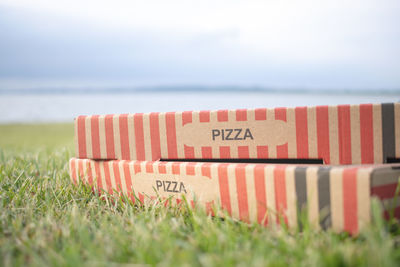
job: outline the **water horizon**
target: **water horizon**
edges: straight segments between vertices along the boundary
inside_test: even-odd
[[[364,93],[328,92],[311,92],[239,91],[181,91],[141,91],[127,92],[121,91],[117,92],[87,93],[74,92],[62,93],[10,94],[0,94],[0,124],[17,123],[34,123],[71,122],[79,115],[102,114],[141,113],[197,110],[214,110],[221,109],[291,107],[304,106],[373,103],[396,102],[400,101],[400,93],[384,94],[375,93],[371,94]]]
[[[391,95],[400,95],[400,88],[384,88],[378,89],[364,88],[328,88],[320,89],[312,87],[309,88],[305,87],[292,88],[292,87],[283,88],[263,86],[256,85],[252,86],[222,85],[217,85],[213,86],[207,85],[173,85],[151,86],[97,86],[47,86],[19,87],[15,88],[4,86],[0,86],[0,95],[41,95],[46,94],[50,95],[65,94],[118,94],[141,93],[211,93],[256,93],[279,94],[340,94],[363,95],[374,95],[378,94]]]

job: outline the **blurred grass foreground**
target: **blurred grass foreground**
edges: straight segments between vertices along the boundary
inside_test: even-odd
[[[39,266],[115,266],[127,264],[169,266],[181,265],[192,266],[348,266],[400,266],[400,231],[397,223],[393,221],[385,222],[380,217],[379,206],[375,206],[373,224],[357,237],[351,237],[346,234],[337,234],[330,231],[316,232],[306,225],[301,232],[288,231],[284,227],[276,229],[238,222],[228,218],[224,220],[210,217],[200,211],[193,212],[185,207],[166,207],[159,205],[144,208],[133,204],[128,201],[111,201],[108,195],[99,196],[92,194],[90,189],[83,186],[74,187],[70,182],[68,171],[68,160],[73,154],[73,124],[48,124],[44,125],[0,125],[0,266],[22,266],[26,265]]]

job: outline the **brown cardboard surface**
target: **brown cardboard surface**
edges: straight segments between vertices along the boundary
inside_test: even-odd
[[[389,103],[387,104],[371,104],[328,106],[285,108],[205,111],[172,112],[162,113],[79,116],[75,121],[75,134],[77,157],[95,159],[151,160],[168,159],[220,159],[224,158],[271,159],[322,159],[326,165],[353,164],[374,164],[385,163],[388,158],[400,158],[400,103]]]
[[[309,222],[317,228],[325,229],[332,228],[337,231],[345,231],[356,234],[371,220],[371,198],[376,197],[381,200],[387,215],[393,210],[395,217],[400,218],[400,201],[396,200],[395,193],[400,174],[400,164],[342,166],[288,165],[259,164],[203,163],[145,161],[128,161],[122,160],[100,161],[74,158],[70,160],[70,177],[74,183],[82,181],[91,185],[97,190],[110,193],[117,192],[129,196],[135,202],[134,193],[143,204],[158,197],[167,198],[179,202],[184,194],[188,201],[208,210],[214,205],[220,206],[236,219],[263,224],[274,224],[282,220],[290,227],[299,227],[299,212],[306,210]]]

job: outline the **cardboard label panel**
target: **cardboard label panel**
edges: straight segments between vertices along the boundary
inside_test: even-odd
[[[103,159],[141,160],[176,159],[223,159],[229,158],[238,159],[242,158],[253,159],[321,159],[327,165],[385,163],[389,159],[400,158],[400,103],[390,103],[386,104],[369,104],[287,108],[199,111],[135,114],[79,116],[75,121],[75,130],[76,152],[78,158]]]
[[[371,221],[371,198],[376,197],[380,199],[387,214],[392,211],[396,217],[400,219],[400,201],[396,200],[395,193],[400,175],[400,164],[348,166],[323,166],[256,164],[164,162],[114,160],[110,161],[96,161],[88,159],[74,159],[70,159],[70,172],[72,181],[76,183],[83,181],[93,186],[98,190],[110,193],[117,192],[128,196],[134,201],[133,193],[143,204],[158,197],[165,198],[173,197],[172,201],[180,201],[183,194],[187,200],[210,211],[213,205],[219,205],[233,217],[244,221],[264,224],[277,223],[282,220],[290,227],[299,227],[299,211],[307,210],[307,218],[312,225],[320,229],[332,228],[337,231],[345,231],[355,234]]]

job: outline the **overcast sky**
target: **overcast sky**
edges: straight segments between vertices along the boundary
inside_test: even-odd
[[[64,86],[84,86],[201,85],[222,85],[261,86],[279,88],[316,88],[389,89],[400,88],[400,1],[357,0],[351,1],[322,1],[314,0],[292,1],[279,0],[273,1],[204,1],[151,1],[133,1],[25,0],[0,0],[0,88],[49,85]]]

